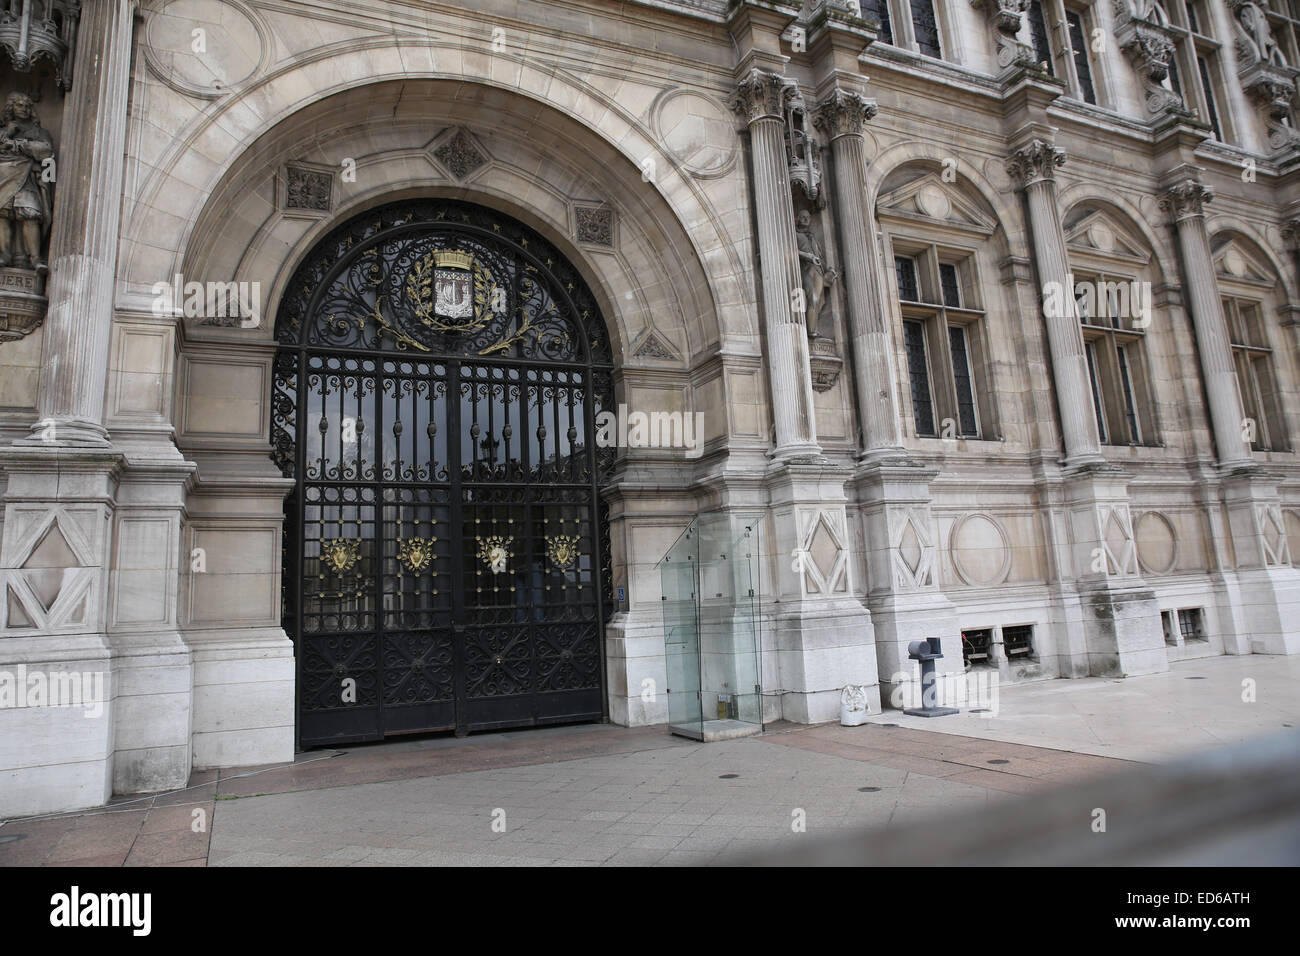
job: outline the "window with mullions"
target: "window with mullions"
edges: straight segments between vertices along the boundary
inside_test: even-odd
[[[1233,134],[1224,109],[1227,103],[1222,77],[1219,40],[1214,34],[1214,24],[1205,0],[1165,0],[1171,20],[1169,28],[1175,43],[1175,55],[1171,57],[1166,85],[1183,100],[1185,106],[1211,127],[1214,137],[1221,142],[1227,142]]]
[[[1099,103],[1094,61],[1091,46],[1094,24],[1090,7],[1074,3],[1068,4],[1063,0],[1030,0],[1026,8],[1025,27],[1037,61],[1045,64],[1049,73],[1063,81],[1070,96],[1095,105]]]
[[[937,246],[896,247],[895,274],[903,321],[903,337],[916,435],[928,437],[981,437],[980,388],[982,361],[981,325],[984,313],[975,305],[973,267],[968,255],[955,255]]]
[[[1067,9],[1065,16],[1068,27],[1069,40],[1076,77],[1078,95],[1085,101],[1095,106],[1097,99],[1092,79],[1092,73],[1083,15],[1077,11]]]
[[[1262,320],[1262,310],[1259,302],[1233,296],[1225,296],[1222,300],[1228,327],[1239,393],[1246,422],[1246,433],[1254,450],[1269,451],[1287,451],[1282,415],[1281,399],[1274,370],[1272,351],[1268,344]]]
[[[1146,368],[1143,358],[1145,331],[1136,327],[1127,306],[1130,279],[1115,276],[1075,274],[1076,290],[1081,282],[1089,291],[1076,298],[1092,394],[1092,401],[1101,443],[1115,445],[1156,444],[1149,401]]]
[[[889,4],[888,0],[861,0],[860,7],[862,16],[867,19],[873,19],[879,22],[878,42],[893,45],[894,41],[891,26]]]
[[[933,0],[910,0],[911,17],[914,36],[918,51],[922,54],[936,58],[941,58],[942,54],[940,46],[939,31],[934,9]]]
[[[1037,61],[1045,66],[1049,74],[1056,75],[1046,20],[1041,0],[1031,0],[1027,8],[1027,16],[1033,48]]]

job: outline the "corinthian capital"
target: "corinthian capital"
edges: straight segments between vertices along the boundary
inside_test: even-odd
[[[1168,214],[1176,221],[1203,214],[1203,205],[1212,200],[1213,194],[1211,190],[1196,180],[1186,179],[1166,188],[1160,195],[1158,199],[1159,208]]]
[[[866,98],[857,93],[840,90],[835,90],[817,105],[814,112],[814,125],[830,140],[846,135],[858,135],[863,132],[867,123],[877,115],[878,108],[875,100]]]
[[[1041,140],[1035,139],[1012,154],[1007,164],[1007,173],[1022,187],[1043,180],[1054,181],[1055,167],[1065,165],[1065,154],[1063,150]]]
[[[730,107],[750,123],[766,117],[784,120],[786,102],[795,95],[797,88],[793,82],[776,73],[755,68],[739,83],[730,100]]]

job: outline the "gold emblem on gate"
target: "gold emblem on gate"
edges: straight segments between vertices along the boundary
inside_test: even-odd
[[[321,539],[321,561],[336,573],[343,573],[348,571],[360,560],[361,554],[360,541],[356,539],[335,538],[337,539]]]
[[[558,535],[546,537],[546,551],[549,558],[556,568],[563,570],[567,570],[573,567],[579,556],[578,543],[580,539],[578,535]]]
[[[494,575],[506,572],[508,568],[508,561],[511,555],[510,546],[513,541],[513,537],[492,536],[487,537],[475,536],[479,546],[477,556],[484,562]]]
[[[405,281],[405,292],[416,318],[426,328],[437,332],[463,334],[479,331],[488,323],[499,300],[504,303],[504,294],[493,284],[491,275],[467,251],[442,249],[432,251],[414,264]]]
[[[401,566],[413,574],[421,574],[431,567],[435,557],[434,544],[438,538],[434,537],[429,539],[419,538],[400,539],[396,558]]]

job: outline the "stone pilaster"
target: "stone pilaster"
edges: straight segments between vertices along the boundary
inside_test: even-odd
[[[1211,190],[1184,173],[1164,188],[1159,200],[1161,209],[1168,214],[1175,224],[1187,290],[1186,302],[1192,318],[1204,384],[1208,396],[1210,417],[1220,468],[1226,471],[1254,465],[1245,437],[1247,427],[1240,402],[1226,321],[1219,293],[1202,206],[1212,198]]]
[[[787,461],[773,466],[766,479],[775,541],[776,565],[772,586],[774,635],[764,640],[765,672],[775,676],[765,681],[765,693],[780,692],[780,718],[803,723],[826,721],[838,717],[841,689],[848,684],[867,686],[871,712],[878,712],[877,665],[871,616],[856,595],[853,576],[852,535],[848,525],[845,490],[848,468],[812,461]]]
[[[1006,170],[1026,194],[1034,254],[1041,290],[1067,467],[1074,467],[1102,461],[1098,429],[1093,412],[1084,346],[1074,303],[1073,287],[1055,190],[1055,167],[1065,164],[1064,152],[1041,139],[1032,139],[1012,154]]]
[[[818,104],[813,123],[830,141],[834,171],[835,202],[854,361],[854,375],[861,419],[861,454],[866,458],[903,456],[902,439],[895,389],[892,341],[885,313],[886,298],[881,289],[876,236],[865,177],[866,162],[863,135],[865,124],[877,113],[876,103],[858,94],[837,89]]]
[[[189,657],[175,624],[179,511],[170,510],[171,534],[158,539],[156,513],[138,523],[117,521],[124,480],[122,451],[110,446],[105,425],[105,396],[113,316],[135,8],[134,0],[105,0],[83,6],[75,60],[80,65],[64,104],[61,148],[50,244],[49,300],[37,412],[30,435],[0,453],[8,480],[0,560],[0,670],[24,666],[29,674],[80,676],[83,688],[93,677],[102,696],[94,714],[42,704],[0,711],[0,740],[40,740],[40,748],[0,747],[0,770],[18,785],[0,790],[0,816],[58,810],[103,803],[116,783],[152,788],[183,785],[189,774]],[[149,687],[164,668],[173,694],[160,716]],[[111,621],[116,618],[134,633],[129,647],[113,647]],[[156,603],[171,604],[171,615],[152,616]],[[165,755],[154,746],[165,736]]]
[[[775,459],[821,454],[816,438],[813,392],[806,327],[795,293],[801,288],[791,189],[788,176],[785,140],[785,103],[796,93],[793,83],[779,74],[754,67],[741,79],[732,100],[732,107],[748,122],[753,162],[753,193],[757,216],[760,282],[776,438]]]
[[[120,223],[133,29],[135,0],[105,0],[82,7],[76,62],[81,66],[65,105],[62,145],[51,238],[47,318],[37,420],[29,441],[105,445],[104,402]]]

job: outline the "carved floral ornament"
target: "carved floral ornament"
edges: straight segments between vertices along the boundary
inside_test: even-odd
[[[847,135],[862,135],[867,123],[877,115],[878,107],[875,99],[868,99],[857,93],[840,90],[836,90],[816,106],[813,118],[814,126],[830,140]]]
[[[785,121],[786,104],[797,94],[797,88],[793,82],[778,74],[755,67],[738,85],[729,103],[730,107],[750,123],[766,118]]]
[[[1213,199],[1213,193],[1209,188],[1194,180],[1188,179],[1171,186],[1162,193],[1158,200],[1159,208],[1170,215],[1175,221],[1203,215],[1203,205]]]
[[[1041,181],[1055,181],[1055,167],[1065,165],[1065,151],[1041,140],[1036,139],[1013,153],[1006,166],[1008,174],[1021,186],[1028,186]]]
[[[1118,45],[1128,56],[1144,87],[1144,96],[1148,112],[1157,116],[1169,110],[1184,110],[1182,98],[1163,86],[1175,51],[1175,44],[1167,13],[1157,0],[1114,0],[1115,34]]]

